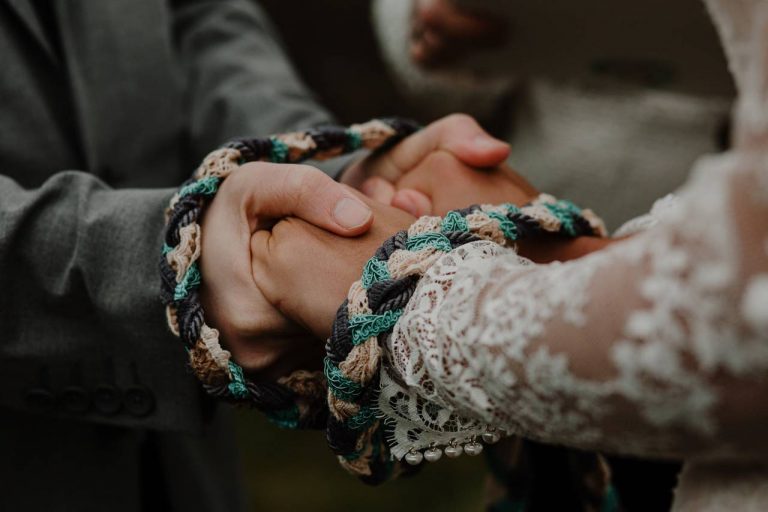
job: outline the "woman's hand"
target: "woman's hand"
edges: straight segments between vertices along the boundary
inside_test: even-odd
[[[509,155],[510,149],[506,143],[494,138],[482,129],[472,117],[461,114],[455,114],[436,121],[383,153],[376,153],[352,165],[343,175],[342,182],[359,189],[376,201],[403,209],[416,216],[429,215],[444,215],[450,210],[464,207],[474,203],[495,203],[510,202],[522,205],[537,195],[537,191],[523,178],[504,163]]]
[[[265,230],[256,232],[251,238],[252,275],[253,280],[269,302],[287,317],[301,325],[322,339],[328,338],[338,307],[345,299],[352,283],[359,279],[364,265],[386,239],[401,230],[407,229],[416,219],[401,210],[367,200],[374,213],[374,223],[367,233],[356,238],[346,238],[335,235],[297,218],[288,218],[279,222],[269,231]]]
[[[445,215],[448,211],[462,208],[470,205],[484,203],[497,204],[508,202],[520,206],[529,202],[538,196],[538,191],[521,176],[505,164],[490,168],[474,168],[461,163],[448,151],[435,151],[425,158],[422,166],[404,175],[392,185],[377,179],[371,179],[363,185],[362,191],[371,197],[385,202],[389,199],[388,204],[407,211],[417,217],[425,215]]]
[[[363,193],[375,200],[404,210],[417,217],[425,215],[445,215],[448,211],[462,208],[474,204],[488,203],[493,204],[509,202],[519,206],[531,202],[539,193],[528,181],[505,164],[501,164],[488,168],[476,168],[463,163],[450,150],[438,149],[428,154],[418,165],[408,172],[402,174],[392,181],[379,176],[374,176],[366,180],[360,187]]]
[[[437,68],[448,65],[461,57],[486,48],[496,48],[504,43],[508,35],[508,25],[496,16],[480,11],[471,11],[464,7],[457,6],[452,0],[415,0],[410,45],[410,55],[415,64],[428,68]]]

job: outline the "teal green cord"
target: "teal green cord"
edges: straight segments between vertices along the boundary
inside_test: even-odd
[[[229,361],[229,369],[232,376],[232,380],[227,387],[232,396],[239,399],[243,399],[248,397],[248,393],[242,368],[234,362]]]
[[[199,194],[211,196],[216,194],[220,183],[221,179],[215,176],[209,176],[204,178],[200,179],[181,188],[179,192],[179,197],[183,197],[192,194]]]
[[[288,429],[297,429],[299,424],[299,419],[300,415],[298,407],[295,405],[290,408],[267,413],[267,417],[270,422],[281,428]]]
[[[389,310],[382,314],[369,314],[357,315],[349,318],[349,328],[352,335],[352,343],[357,346],[370,338],[376,336],[393,328],[402,314],[402,310]]]
[[[503,203],[499,206],[501,206],[507,210],[510,214],[516,214],[521,213],[521,209],[519,207],[512,203]]]
[[[601,506],[601,512],[617,512],[620,510],[618,493],[614,486],[610,484],[603,499],[603,502]]]
[[[386,262],[374,257],[367,261],[363,269],[361,283],[364,289],[369,289],[374,283],[391,279]]]
[[[363,430],[375,422],[376,416],[373,410],[368,407],[361,407],[358,413],[347,420],[347,423],[350,428],[354,430]]]
[[[346,130],[347,142],[347,146],[349,150],[353,151],[358,149],[362,147],[363,143],[362,139],[359,133],[351,130]]]
[[[281,140],[274,137],[270,139],[272,143],[272,147],[270,153],[270,161],[274,163],[283,163],[287,162],[288,158],[289,150],[288,146]]]
[[[488,212],[488,216],[498,221],[499,223],[499,227],[502,231],[505,237],[509,240],[513,241],[517,240],[518,236],[518,230],[516,225],[504,215],[496,212]]]
[[[362,386],[358,383],[346,377],[336,365],[327,357],[324,360],[324,373],[328,383],[328,387],[336,398],[346,401],[351,401],[357,398],[362,393]]]
[[[198,267],[197,262],[193,262],[190,266],[180,282],[176,286],[174,292],[174,300],[180,300],[188,296],[190,289],[199,286],[201,282],[201,276]]]
[[[433,232],[427,232],[410,237],[406,242],[406,249],[414,252],[422,249],[431,247],[444,252],[450,252],[452,248],[450,241],[445,235]]]
[[[581,210],[575,205],[569,201],[565,200],[560,200],[555,203],[545,203],[544,206],[560,221],[562,230],[569,236],[576,236],[577,232],[576,227],[573,219],[581,215]]]
[[[442,233],[457,232],[469,232],[469,227],[467,221],[458,211],[449,211],[441,222],[441,229]]]

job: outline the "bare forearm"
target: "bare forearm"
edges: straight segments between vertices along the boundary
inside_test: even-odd
[[[576,259],[596,251],[600,250],[625,238],[602,238],[583,236],[572,239],[568,239],[556,237],[540,238],[521,241],[518,245],[518,253],[523,256],[537,263],[548,263],[556,261],[566,261]]]

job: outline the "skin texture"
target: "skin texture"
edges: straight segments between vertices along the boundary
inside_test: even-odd
[[[454,114],[437,121],[383,154],[376,154],[350,167],[341,180],[379,202],[397,207],[417,216],[432,214],[442,215],[451,209],[466,206],[474,202],[505,202],[523,203],[538,193],[533,187],[505,164],[510,152],[508,144],[493,138],[484,131],[473,118],[460,114]]]
[[[361,185],[363,189],[379,186],[369,199],[309,166],[251,163],[241,167],[225,180],[203,219],[201,270],[204,276],[201,298],[209,325],[220,330],[224,347],[231,351],[235,359],[250,375],[271,380],[298,368],[318,369],[323,352],[322,340],[330,327],[336,310],[367,259],[386,238],[415,221],[413,214],[441,214],[474,202],[504,202],[525,203],[538,193],[525,180],[501,163],[508,157],[509,146],[488,136],[469,116],[453,115],[432,124],[383,154],[376,154],[354,165],[343,179]],[[553,242],[521,247],[521,252],[541,261],[575,257],[595,249],[591,240]],[[345,227],[339,206],[349,216],[349,204],[357,205]]]
[[[289,218],[281,221],[270,231],[260,231],[251,238],[252,273],[256,282],[268,301],[276,305],[282,313],[291,318],[311,332],[320,340],[327,338],[338,307],[346,297],[350,285],[359,278],[362,267],[384,240],[399,230],[406,229],[415,221],[414,217],[398,209],[366,198],[374,212],[375,219],[372,228],[365,234],[356,238],[345,238],[339,237],[299,219]]]
[[[390,196],[389,204],[407,211],[415,216],[430,215],[444,215],[450,210],[476,203],[496,203],[510,202],[518,205],[527,203],[539,194],[524,178],[505,165],[489,169],[476,169],[458,162],[454,156],[442,150],[431,153],[423,162],[423,166],[403,176],[393,184],[387,183],[381,178],[373,178],[367,181],[361,190],[370,197],[386,204]]]
[[[373,220],[371,215],[356,227],[345,228],[334,222],[333,211],[339,201],[352,199],[357,201],[349,191],[318,170],[307,166],[286,166],[263,163],[250,163],[239,168],[225,180],[203,219],[201,269],[204,278],[201,290],[201,298],[210,324],[219,329],[226,346],[241,366],[249,371],[263,370],[265,374],[283,374],[295,365],[312,366],[306,363],[318,360],[320,352],[312,353],[315,346],[304,332],[278,312],[263,296],[251,275],[250,250],[251,236],[274,219],[289,215],[305,219],[342,236],[351,236],[366,232]],[[297,354],[308,356],[297,361]]]
[[[278,219],[289,217],[300,219],[342,239],[363,234],[374,224],[376,233],[382,240],[414,219],[401,211],[376,221],[360,201],[363,197],[310,166],[250,163],[241,167],[225,180],[202,220],[202,255],[200,263],[204,278],[200,293],[208,324],[220,331],[224,347],[231,351],[235,359],[250,374],[271,378],[285,374],[296,368],[315,368],[321,360],[322,347],[313,336],[283,315],[263,294],[253,272],[251,257],[252,236],[261,236],[259,230],[271,228]],[[386,177],[393,180],[415,173],[426,176],[434,172],[448,172],[448,167],[455,166],[457,173],[467,173],[470,166],[486,167],[498,165],[509,155],[508,145],[489,136],[468,116],[454,115],[435,122],[384,153],[372,156],[354,165],[344,177],[344,182],[361,184],[370,177]],[[451,155],[451,160],[429,158],[434,153]],[[357,253],[371,255],[367,245],[360,244]],[[345,226],[340,221],[351,215],[352,223]],[[352,238],[351,245],[371,238]]]
[[[279,222],[269,231],[260,231],[251,238],[252,276],[263,295],[283,313],[322,339],[328,336],[338,307],[344,300],[351,284],[360,277],[363,266],[384,240],[399,230],[407,228],[416,218],[397,208],[367,198],[374,213],[374,224],[366,234],[356,238],[342,238],[298,219],[289,218]],[[481,173],[459,164],[454,156],[438,153],[438,160],[448,172],[435,180],[424,178],[422,192],[442,208],[451,209],[466,206],[468,200],[482,202],[500,202],[509,201],[521,204],[528,201],[530,194],[528,183],[505,172]],[[556,239],[519,246],[520,253],[539,262],[572,259],[601,248],[609,242],[584,237],[574,240]],[[423,172],[415,169],[416,175]]]

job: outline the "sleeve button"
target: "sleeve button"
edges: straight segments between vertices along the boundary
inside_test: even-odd
[[[119,390],[113,386],[104,384],[97,386],[93,396],[93,401],[95,409],[102,414],[106,416],[110,416],[116,414],[122,408],[121,394]]]
[[[43,388],[30,388],[25,395],[25,400],[28,405],[38,411],[43,412],[50,412],[55,408],[56,402],[56,396],[48,390]]]
[[[60,395],[60,400],[63,405],[63,407],[67,412],[79,414],[87,412],[90,407],[90,402],[91,402],[89,394],[86,390],[78,386],[71,386],[64,389],[64,390]]]
[[[128,388],[125,393],[124,402],[125,407],[128,413],[136,417],[145,417],[153,411],[155,406],[155,400],[153,395],[149,389],[144,386],[139,385],[135,385]]]

